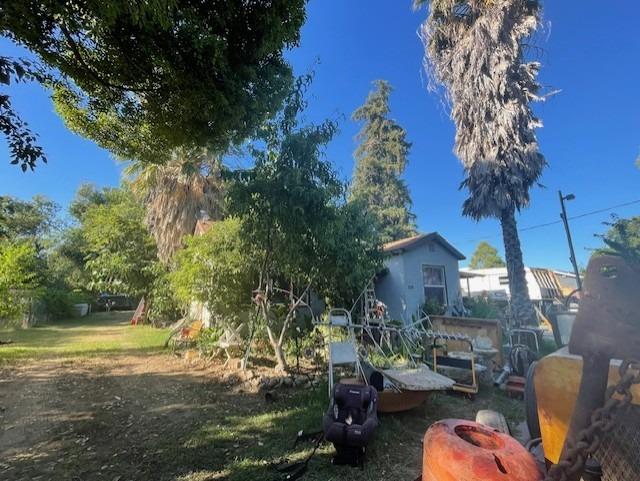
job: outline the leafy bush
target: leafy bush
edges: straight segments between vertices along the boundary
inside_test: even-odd
[[[239,313],[245,312],[251,308],[251,293],[255,283],[255,263],[242,239],[241,232],[241,222],[233,217],[222,221],[214,223],[204,235],[187,238],[185,247],[175,254],[175,269],[169,276],[170,284],[179,300],[186,304],[194,300],[203,302],[213,316],[230,320],[237,320]]]
[[[34,296],[35,292],[41,285],[42,263],[34,242],[25,240],[26,241],[0,241],[0,318],[16,318],[25,312],[25,306],[29,305],[29,299]]]
[[[74,314],[74,308],[73,308],[75,297],[69,292],[67,290],[55,288],[44,288],[40,298],[44,303],[45,309],[49,319],[54,320],[66,319],[72,317]]]
[[[431,298],[422,305],[421,310],[428,315],[443,315],[446,311],[446,307]]]
[[[154,326],[170,324],[183,316],[180,303],[174,293],[173,287],[170,282],[166,268],[159,263],[156,264],[156,276],[153,282],[151,290],[149,294],[149,307],[147,313],[147,318]]]
[[[469,310],[469,315],[472,317],[486,319],[499,319],[503,316],[499,305],[492,300],[476,297],[474,298],[465,299],[465,308]]]
[[[218,351],[217,343],[224,330],[218,326],[214,326],[214,327],[203,329],[197,339],[196,343],[198,350],[202,356],[206,356],[208,357],[213,355]]]

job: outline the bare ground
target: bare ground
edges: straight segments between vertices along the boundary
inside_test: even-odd
[[[174,479],[208,462],[187,446],[182,446],[181,438],[197,429],[202,421],[220,416],[220,412],[232,406],[239,411],[256,400],[230,392],[203,371],[188,371],[183,362],[164,355],[144,355],[86,359],[35,361],[3,370],[0,374],[0,418],[3,429],[0,438],[0,478],[4,480],[155,480]]]
[[[0,481],[96,481],[241,481],[282,479],[271,465],[286,456],[293,460],[303,459],[311,450],[307,445],[292,450],[292,441],[298,429],[317,430],[326,402],[326,386],[310,389],[284,389],[278,392],[274,402],[266,403],[264,396],[242,385],[229,386],[229,373],[218,364],[190,368],[183,360],[154,348],[132,349],[121,341],[132,335],[143,336],[144,332],[117,320],[97,326],[85,322],[88,338],[104,339],[105,330],[114,329],[120,349],[99,350],[89,355],[82,349],[71,350],[79,355],[51,355],[33,359],[18,358],[0,365]],[[454,395],[436,394],[422,407],[404,414],[382,418],[364,470],[331,466],[332,446],[323,444],[304,479],[308,481],[414,479],[421,469],[421,437],[432,422],[443,417],[473,417],[476,410],[498,406],[512,422],[521,419],[521,404],[486,388],[473,403]],[[75,327],[63,335],[67,338],[81,327]],[[44,333],[37,333],[42,341]]]

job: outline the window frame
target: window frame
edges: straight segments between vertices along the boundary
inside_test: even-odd
[[[442,288],[444,291],[444,301],[443,307],[448,307],[449,305],[447,279],[446,272],[446,268],[444,265],[422,264],[421,267],[422,283],[423,303],[428,301],[426,293],[426,288]],[[442,274],[442,285],[430,284],[426,284],[425,273],[425,268],[439,269]]]

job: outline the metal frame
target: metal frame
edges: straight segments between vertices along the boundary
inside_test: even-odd
[[[466,384],[457,382],[453,385],[452,390],[469,394],[474,395],[479,392],[479,387],[477,379],[475,364],[475,357],[472,342],[468,339],[452,339],[468,343],[469,347],[469,351],[471,354],[470,360],[471,364],[472,384]],[[446,342],[452,338],[445,336],[436,336],[432,345],[433,361],[433,368],[434,372],[438,372],[437,367],[438,366],[437,359],[437,355],[438,349],[442,349],[443,346],[438,346],[436,342],[439,338]]]

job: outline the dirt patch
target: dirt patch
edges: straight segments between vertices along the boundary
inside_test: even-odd
[[[35,361],[5,369],[0,372],[0,480],[169,480],[191,471],[195,464],[207,462],[182,443],[182,437],[198,429],[200,425],[218,417],[231,407],[238,413],[262,402],[257,394],[231,392],[206,369],[187,369],[181,360],[163,354],[144,356],[119,356],[107,358],[84,358],[72,360]]]

